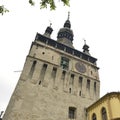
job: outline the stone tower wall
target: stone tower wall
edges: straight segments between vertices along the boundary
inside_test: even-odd
[[[100,86],[98,72],[98,68],[93,64],[82,59],[78,58],[63,51],[58,50],[55,48],[40,42],[35,41],[36,44],[32,44],[30,51],[26,59],[24,67],[17,85],[13,94],[10,101],[4,116],[2,120],[61,120],[59,119],[65,120],[69,119],[69,112],[68,112],[70,107],[76,109],[76,113],[75,118],[77,120],[81,119],[84,120],[86,119],[86,114],[85,112],[87,107],[99,98],[99,90]],[[85,73],[81,73],[76,70],[75,65],[77,61],[84,63],[86,68],[86,72]],[[69,59],[69,68],[64,70],[61,66],[61,57],[64,57]],[[80,77],[82,77],[82,81],[80,83]],[[88,81],[89,79],[90,83]]]

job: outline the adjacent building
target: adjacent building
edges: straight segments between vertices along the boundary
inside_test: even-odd
[[[110,92],[112,93],[108,93],[101,98],[97,101],[87,108],[87,120],[120,120],[120,92]]]

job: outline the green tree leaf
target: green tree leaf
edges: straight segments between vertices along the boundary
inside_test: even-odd
[[[51,10],[55,10],[56,9],[55,0],[41,0],[40,5],[40,7],[41,9],[46,8],[49,6]],[[0,8],[0,14],[2,14],[2,15],[7,12],[8,12],[10,11],[3,6],[5,5],[1,5]],[[62,4],[69,6],[69,1],[71,0],[59,0],[64,3]],[[31,6],[35,5],[35,2],[33,0],[29,0],[29,4],[33,5]]]
[[[2,14],[2,15],[7,12],[9,12],[9,10],[4,7],[4,5],[0,6],[0,14]]]

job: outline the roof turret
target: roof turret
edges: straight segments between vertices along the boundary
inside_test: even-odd
[[[51,25],[47,27],[45,31],[44,36],[49,37],[50,39],[50,35],[51,35],[53,30],[51,26],[53,24],[51,23],[49,24]]]
[[[86,40],[84,40],[83,53],[88,54],[86,55],[90,55],[89,51],[89,47],[86,43]]]

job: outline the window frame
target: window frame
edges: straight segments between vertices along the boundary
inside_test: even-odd
[[[105,107],[102,107],[101,112],[101,114],[102,120],[107,120],[107,112]]]
[[[60,66],[63,68],[61,69],[65,69],[68,70],[69,68],[69,59],[65,57],[62,56],[61,59],[61,61]]]
[[[69,119],[76,119],[76,111],[77,111],[76,107],[69,107],[68,115]]]
[[[87,82],[86,87],[89,91],[90,89],[90,81],[91,83],[90,79],[87,79]]]
[[[93,113],[92,116],[92,120],[97,120],[97,117],[95,113]]]

